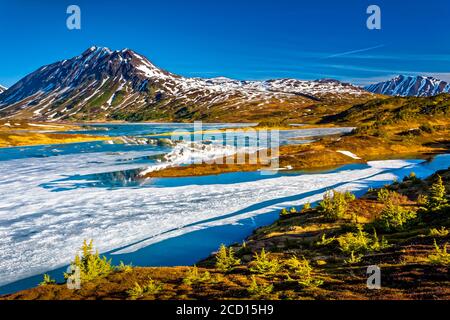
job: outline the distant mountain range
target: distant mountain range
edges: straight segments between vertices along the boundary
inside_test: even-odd
[[[0,94],[5,91],[7,90],[7,88],[1,85],[0,86]]]
[[[144,57],[131,50],[112,51],[103,47],[91,47],[79,56],[42,67],[22,79],[0,95],[0,117],[14,117],[41,120],[122,120],[134,121],[151,120],[159,121],[206,120],[249,121],[272,117],[279,117],[286,114],[301,114],[305,109],[316,103],[343,103],[372,98],[372,94],[359,87],[333,80],[304,81],[292,79],[283,79],[263,81],[240,81],[223,78],[204,79],[182,77],[160,69]]]
[[[221,77],[208,79],[183,77],[158,68],[143,56],[129,49],[112,51],[107,48],[94,46],[74,58],[57,62],[40,68],[19,81],[7,90],[0,86],[0,118],[9,117],[49,121],[67,120],[72,121],[99,120],[154,121],[175,121],[194,120],[217,121],[247,121],[299,119],[309,113],[314,114],[316,107],[332,111],[349,104],[364,102],[373,98],[378,94],[398,96],[430,96],[450,91],[450,84],[430,77],[418,77],[399,76],[388,81],[370,85],[363,88],[331,79],[308,81],[293,79],[281,79],[262,81],[240,81]]]
[[[439,80],[432,77],[414,76],[405,76],[401,75],[390,80],[370,85],[365,87],[366,90],[373,93],[394,96],[416,96],[420,97],[433,96],[442,93],[446,93],[450,92],[450,84],[444,81]]]

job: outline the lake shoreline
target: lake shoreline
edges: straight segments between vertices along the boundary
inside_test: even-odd
[[[107,140],[106,138],[101,136],[68,133],[68,132],[82,128],[74,124],[62,123],[53,123],[14,121],[0,121],[0,150],[5,148],[24,147],[32,146],[66,144]]]
[[[278,211],[272,211],[274,212],[263,215],[254,217],[263,219],[261,223],[257,223],[252,226],[255,222],[253,219],[246,218],[248,222],[246,223],[242,222],[243,225],[248,225],[245,228],[247,235],[240,239],[249,239],[250,235],[254,233],[258,228],[270,225],[278,219]],[[147,248],[155,247],[161,247],[162,252],[167,252],[167,247],[163,244],[168,241],[173,243],[177,248],[179,241],[186,242],[186,240],[180,240],[185,237],[189,237],[195,233],[188,232],[188,233],[155,243],[154,245],[146,246],[132,254],[131,257],[138,255],[142,255],[141,250],[147,250]],[[228,228],[226,224],[222,226],[212,226],[205,229],[199,233],[198,239],[203,239],[203,240],[198,242],[200,246],[204,242],[204,236],[205,232],[211,231],[209,235],[217,235],[220,228]],[[122,260],[128,263],[133,261],[133,259],[123,259],[128,256],[125,254],[112,254],[114,255],[107,254],[108,257],[113,258],[115,263],[118,264]],[[38,276],[34,276],[30,278],[17,281],[18,284],[22,282],[33,281],[35,283],[41,279],[42,275]],[[14,283],[4,286],[3,287],[3,293],[10,293],[18,290],[4,289],[10,287],[14,287]],[[204,259],[209,255],[204,254],[204,258],[200,258],[192,260],[187,265],[194,264],[201,261],[208,261]],[[65,269],[65,267],[56,270],[50,273],[54,278],[56,274],[61,274]],[[236,236],[236,231],[227,231],[226,233],[232,235]],[[362,196],[367,190],[366,191],[362,191],[355,193],[359,196]],[[223,241],[230,245],[236,242],[232,240],[230,241]],[[168,266],[165,264],[151,264],[154,266]],[[113,253],[121,250],[122,249],[117,249],[110,252]],[[152,255],[152,251],[149,252],[144,255]],[[29,283],[26,287],[32,287],[33,285]],[[172,265],[181,265],[179,264],[175,263]],[[183,244],[182,250],[185,251]],[[235,222],[229,226],[235,225]],[[58,279],[62,280],[60,277],[56,277]],[[148,267],[149,270],[153,267]],[[190,252],[189,254],[191,257],[192,255]],[[212,252],[211,248],[209,252]],[[137,265],[143,265],[138,263]],[[23,289],[25,287],[20,287]]]
[[[255,226],[250,235],[245,237],[245,242],[227,243],[238,255],[244,265],[251,261],[253,253],[265,248],[272,258],[282,259],[299,250],[294,243],[302,248],[300,252],[310,260],[315,276],[326,284],[304,289],[285,292],[283,288],[287,285],[283,277],[272,281],[286,284],[275,288],[277,292],[281,290],[281,295],[290,294],[292,298],[325,299],[377,299],[381,297],[388,299],[417,299],[417,285],[421,288],[422,299],[432,296],[438,299],[446,299],[450,293],[446,285],[450,280],[448,276],[448,267],[428,265],[425,260],[417,255],[424,255],[423,251],[432,252],[433,237],[412,235],[411,241],[401,233],[387,234],[390,246],[375,255],[368,255],[367,260],[349,265],[342,262],[346,257],[341,254],[333,254],[323,245],[317,245],[323,233],[330,237],[336,233],[336,226],[348,231],[344,224],[334,224],[321,220],[317,210],[311,209],[303,213],[299,212],[280,219],[275,211],[272,215],[272,222],[268,221],[259,227]],[[165,285],[161,294],[142,298],[155,299],[175,299],[183,298],[215,300],[225,297],[237,299],[246,298],[246,293],[233,291],[232,282],[240,283],[245,286],[249,285],[246,267],[238,267],[235,271],[223,274],[214,268],[215,260],[213,256],[197,261],[199,272],[209,272],[213,278],[219,277],[225,281],[220,287],[227,293],[221,293],[215,289],[215,282],[194,286],[183,284],[185,278],[192,268],[187,266],[171,267],[133,267],[129,272],[117,271],[105,278],[96,280],[79,291],[67,290],[64,285],[47,285],[0,297],[4,299],[89,299],[93,298],[112,299],[130,299],[125,292],[133,283],[149,277]],[[365,264],[374,263],[374,259],[383,265],[383,271],[393,283],[385,281],[381,291],[366,291]],[[356,193],[358,198],[350,208],[362,214],[360,221],[366,221],[368,213],[373,216],[381,205],[376,203],[376,189],[368,192],[362,190]],[[429,187],[434,178],[427,177],[421,183],[406,179],[402,182],[391,185],[394,190],[410,196],[415,193]],[[396,280],[401,279],[406,273],[414,281],[419,280],[424,283],[411,286],[407,283]],[[417,259],[401,264],[391,260],[402,252],[399,259]],[[448,169],[439,172],[445,175],[446,185],[450,183],[450,173]],[[261,283],[267,283],[272,278],[265,276],[257,276]],[[273,293],[265,298],[273,299],[283,298]],[[411,200],[403,200],[408,207],[414,204]],[[204,231],[211,230],[211,235],[218,232],[212,228]],[[413,242],[419,249],[410,249]],[[429,229],[422,230],[419,224],[418,232],[425,232]],[[312,242],[309,246],[303,247],[306,241]],[[430,225],[439,225],[439,219]],[[102,288],[101,295],[96,288]],[[441,246],[444,239],[438,242]],[[440,280],[434,283],[437,276]],[[431,177],[437,177],[435,172]],[[198,236],[204,241],[204,236]]]
[[[302,161],[293,166],[292,170],[298,171],[298,170],[306,172],[310,170],[315,171],[315,169],[308,164],[311,161],[317,161],[322,164],[326,163],[323,157],[328,157],[333,160],[332,165],[330,166],[322,166],[322,170],[339,167],[347,164],[364,165],[373,160],[371,157],[371,153],[367,153],[367,158],[359,159],[361,152],[354,153],[348,150],[349,148],[338,148],[334,145],[334,150],[328,150],[325,146],[342,143],[342,140],[349,139],[344,135],[339,136],[327,137],[321,139],[320,141],[304,145],[291,145],[283,146],[291,152],[287,160],[291,160],[293,155],[303,155],[307,155],[306,160],[302,156]],[[392,153],[386,152],[385,158],[390,158],[391,156],[395,159],[400,158],[398,154],[396,156],[393,154],[391,149],[385,149]],[[281,166],[289,164],[283,161],[285,161],[286,154],[281,153]],[[106,140],[112,140],[116,137],[108,135],[102,136]],[[223,171],[220,167],[215,176],[223,174]],[[245,175],[245,171],[229,171],[229,173],[240,172]],[[201,175],[190,175],[187,177],[205,176],[205,174]],[[405,157],[410,157],[411,153],[404,153]],[[435,148],[430,148],[425,151],[436,150]],[[208,176],[214,177],[209,174]],[[445,149],[439,149],[443,151]],[[250,170],[254,172],[256,170]]]

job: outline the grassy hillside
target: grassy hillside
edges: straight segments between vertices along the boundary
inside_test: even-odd
[[[450,94],[442,94],[436,97],[420,98],[411,97],[405,98],[398,97],[377,99],[364,103],[355,105],[337,113],[330,115],[331,110],[321,110],[329,114],[317,119],[310,119],[317,127],[326,126],[354,126],[355,130],[349,134],[324,137],[319,139],[315,142],[301,145],[285,145],[280,147],[280,167],[289,168],[296,170],[318,169],[338,166],[351,163],[363,163],[369,160],[392,158],[398,158],[417,157],[426,158],[439,153],[446,153],[450,151]],[[230,164],[221,165],[201,164],[152,172],[149,176],[156,177],[166,177],[214,174],[237,171],[253,171],[265,167],[259,164],[242,164],[238,165]],[[264,125],[274,124],[274,129],[288,122],[275,122],[265,121]],[[338,151],[348,151],[354,154],[353,158]],[[310,124],[307,128],[314,126]]]
[[[355,105],[347,110],[332,116],[324,117],[321,123],[328,123],[354,125],[357,129],[344,140],[351,141],[366,139],[372,139],[375,141],[371,145],[377,144],[382,145],[395,144],[399,146],[407,146],[412,152],[423,147],[440,147],[447,148],[450,141],[449,137],[450,125],[450,94],[442,94],[434,97],[420,98],[411,97],[407,98],[396,97],[387,99],[378,99],[362,104]]]
[[[62,124],[57,124],[53,123],[49,124],[43,123],[30,123],[27,121],[19,121],[15,120],[3,121],[0,120],[0,148],[6,147],[25,146],[51,144],[56,144],[73,143],[94,141],[110,139],[106,137],[78,134],[65,134],[61,132],[79,129],[81,128],[74,125]]]
[[[329,193],[317,207],[288,208],[280,213],[280,219],[270,226],[260,228],[242,244],[237,244],[229,248],[222,247],[216,255],[199,263],[197,267],[155,268],[135,268],[128,266],[111,267],[107,261],[92,253],[92,248],[86,243],[84,256],[75,261],[83,270],[82,277],[86,278],[80,290],[70,290],[64,285],[56,285],[48,278],[39,287],[3,297],[7,299],[443,299],[450,299],[450,255],[447,251],[447,244],[450,240],[450,167],[423,182],[412,175],[403,181],[378,190],[372,190],[360,199],[356,199],[349,193]],[[369,290],[366,285],[367,277],[366,273],[368,265],[376,265],[381,268],[382,282],[380,290]]]
[[[345,110],[354,104],[366,102],[373,98],[373,95],[353,96],[347,96],[337,99],[330,95],[321,99],[312,99],[306,96],[299,95],[284,99],[259,100],[242,102],[239,97],[230,96],[228,100],[223,102],[208,104],[208,98],[200,99],[197,104],[187,103],[182,100],[171,101],[161,96],[155,95],[152,105],[145,105],[129,106],[124,109],[118,109],[110,114],[104,114],[92,115],[83,111],[87,118],[96,119],[105,121],[118,120],[132,122],[148,121],[153,122],[183,122],[202,121],[206,122],[251,123],[312,123],[324,116],[332,115],[337,110]],[[76,115],[73,120],[80,119],[80,115]],[[198,99],[192,95],[191,99]],[[122,98],[119,95],[116,99]]]
[[[449,124],[450,120],[450,94],[441,94],[433,97],[395,97],[380,99],[375,99],[361,104],[357,104],[350,108],[334,115],[322,117],[321,123],[333,123],[338,124],[342,123],[351,124],[360,127],[363,132],[375,134],[377,129],[392,129],[401,128],[406,125],[410,127],[417,126],[444,126]],[[428,128],[424,128],[426,132]]]

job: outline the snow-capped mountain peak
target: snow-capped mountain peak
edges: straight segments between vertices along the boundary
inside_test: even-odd
[[[325,80],[307,81],[292,79],[282,79],[262,81],[246,81],[234,80],[222,77],[207,79],[182,77],[158,68],[145,57],[129,49],[113,51],[105,47],[92,46],[80,55],[70,59],[57,62],[40,68],[19,81],[0,97],[0,117],[15,116],[46,120],[71,120],[114,119],[149,120],[162,119],[169,120],[218,117],[228,113],[245,113],[247,117],[251,112],[259,113],[278,106],[280,111],[301,107],[319,100],[330,101],[359,98],[372,95],[363,89],[336,81]]]
[[[417,76],[410,76],[400,75],[390,80],[370,85],[365,87],[366,90],[373,93],[397,96],[433,96],[442,93],[446,93],[450,92],[450,85],[446,82],[433,77]]]

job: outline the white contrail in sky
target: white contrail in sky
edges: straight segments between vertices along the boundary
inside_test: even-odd
[[[321,60],[328,59],[332,58],[339,57],[356,53],[364,52],[372,50],[383,47],[386,45],[382,44],[380,45],[379,45],[367,48],[350,51],[345,52],[332,55],[319,59]]]

